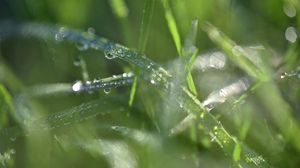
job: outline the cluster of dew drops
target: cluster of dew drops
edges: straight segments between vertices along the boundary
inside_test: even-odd
[[[285,33],[285,38],[288,42],[292,44],[297,42],[299,34],[299,33],[295,27],[294,26],[290,26],[286,28]],[[290,19],[295,19],[297,15],[297,11],[296,7],[292,3],[287,1],[283,6],[283,11],[287,17],[292,18]],[[297,70],[290,72],[284,72],[281,74],[280,79],[284,79],[290,77],[296,78],[300,79],[300,67],[298,67]]]

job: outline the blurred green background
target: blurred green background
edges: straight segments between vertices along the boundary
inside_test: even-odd
[[[242,167],[223,151],[208,137],[196,131],[196,139],[192,128],[177,136],[170,138],[164,132],[164,111],[174,105],[162,97],[160,91],[139,79],[137,93],[132,107],[128,107],[130,86],[112,89],[108,95],[102,91],[91,93],[66,93],[31,95],[30,89],[43,84],[72,83],[78,80],[83,80],[81,67],[75,65],[79,58],[83,59],[90,79],[107,77],[132,70],[133,66],[115,59],[107,60],[102,52],[91,50],[81,51],[73,44],[66,42],[60,43],[46,39],[16,35],[6,38],[0,34],[0,73],[0,129],[3,133],[0,139],[0,167],[113,167],[117,168],[136,167]],[[289,113],[297,128],[299,121],[300,102],[299,69],[299,43],[298,39],[300,22],[300,1],[293,0],[169,0],[169,4],[174,15],[180,37],[184,39],[188,33],[193,20],[198,19],[200,24],[196,40],[196,46],[199,50],[199,55],[220,50],[202,29],[202,23],[208,21],[241,46],[264,46],[268,53],[271,81],[263,87],[250,92],[250,96],[242,102],[234,103],[239,97],[230,98],[227,102],[210,111],[231,134],[266,159],[269,164],[275,167],[300,167],[300,152],[288,138],[284,136],[284,132],[292,133],[293,128],[289,127],[290,122],[284,120],[277,126],[282,111]],[[146,0],[0,0],[0,22],[13,21],[19,23],[33,22],[48,25],[59,25],[86,31],[92,28],[97,36],[103,37],[134,50],[139,50],[139,39],[141,35],[143,13]],[[153,16],[148,26],[149,36],[144,53],[155,62],[166,67],[171,66],[173,61],[179,58],[165,18],[165,10],[161,0],[154,0]],[[89,111],[76,106],[82,104],[88,106],[91,100],[98,106],[91,110],[110,113],[78,122],[80,116],[74,119],[74,124],[57,128],[22,135],[15,139],[7,138],[16,133],[15,128],[26,132],[26,124],[43,117],[73,108],[74,111]],[[246,74],[229,61],[226,70],[203,72],[192,72],[199,94],[197,98],[202,101],[212,92],[228,85]],[[131,128],[129,132],[110,129],[116,125]],[[281,80],[280,75],[285,72],[297,74]],[[181,108],[172,108],[176,115]],[[279,111],[277,119],[272,116]],[[248,136],[241,135],[244,130]]]

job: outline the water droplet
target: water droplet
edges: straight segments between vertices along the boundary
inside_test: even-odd
[[[200,118],[204,118],[204,114],[205,115],[203,111],[200,116]]]
[[[183,103],[181,103],[179,104],[180,108],[183,108]]]
[[[81,58],[80,57],[76,57],[73,62],[74,66],[80,66],[81,64]]]
[[[120,130],[120,126],[112,126],[111,128],[116,131],[119,131]]]
[[[292,43],[295,43],[297,39],[298,38],[296,29],[293,27],[288,27],[285,32],[285,36],[286,40],[287,40]]]
[[[281,74],[280,78],[283,79],[286,77],[287,73],[285,72]]]
[[[105,57],[110,60],[115,58],[117,57],[107,52],[104,52]]]
[[[291,17],[291,18],[296,16],[297,12],[296,8],[291,4],[288,3],[284,5],[283,8],[284,13],[289,17]]]
[[[87,30],[87,32],[91,35],[95,35],[95,29],[93,27],[89,27]]]
[[[60,42],[64,40],[67,34],[67,31],[65,27],[61,27],[57,33],[55,35],[55,40]]]
[[[83,51],[87,50],[89,47],[90,46],[86,43],[81,41],[76,43],[76,48],[77,46],[78,50]]]
[[[106,88],[105,90],[104,88],[104,93],[107,94],[108,94],[112,91],[111,90],[110,88]]]
[[[214,128],[212,129],[217,130],[218,128],[218,126],[214,126]]]
[[[82,86],[82,82],[80,81],[78,81],[74,83],[72,87],[72,90],[75,92],[79,92],[81,90]]]
[[[212,135],[211,142],[212,142],[216,141],[217,137],[214,135],[213,137]]]
[[[150,82],[151,84],[155,84],[155,80],[151,79]]]

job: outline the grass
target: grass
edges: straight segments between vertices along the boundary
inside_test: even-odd
[[[272,38],[278,38],[280,25],[275,28],[272,21],[281,20],[273,15],[271,21],[262,23],[256,20],[256,16],[249,14],[250,6],[256,7],[254,3],[235,2],[240,8],[233,9],[234,15],[242,11],[244,14],[235,15],[227,21],[234,26],[223,25],[224,18],[203,6],[204,2],[193,1],[185,2],[185,14],[191,25],[179,25],[187,22],[176,18],[176,2],[165,0],[158,3],[154,0],[147,0],[143,2],[131,2],[116,0],[110,0],[106,8],[112,14],[104,14],[108,19],[99,27],[95,24],[96,33],[86,32],[66,25],[48,24],[36,22],[1,21],[0,26],[1,53],[0,68],[0,167],[100,167],[202,167],[298,167],[300,163],[298,157],[300,146],[300,138],[298,106],[299,99],[298,48],[297,42],[293,44],[287,41],[275,44],[267,42]],[[248,29],[241,26],[247,16],[250,23],[254,20],[263,31],[269,30],[270,36],[259,35],[259,45],[247,45],[244,41],[256,42],[251,35],[246,34]],[[220,12],[227,11],[228,4],[218,1],[211,4]],[[122,25],[119,33],[110,28],[116,25]],[[208,13],[196,14],[198,9],[207,9]],[[298,10],[296,1],[283,1],[291,4]],[[293,74],[282,78],[282,72]],[[134,41],[138,43],[136,51],[133,47]],[[139,12],[141,20],[135,20]],[[210,18],[209,14],[220,17]],[[300,24],[295,20],[293,24]],[[185,39],[180,36],[186,34]],[[185,30],[181,28],[190,27]],[[113,42],[118,41],[123,44]]]

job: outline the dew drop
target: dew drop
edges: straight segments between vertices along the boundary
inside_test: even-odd
[[[283,79],[286,77],[287,73],[285,72],[281,74],[280,78]]]
[[[95,29],[93,27],[89,27],[87,30],[88,34],[93,35],[95,35]]]
[[[181,103],[179,104],[180,108],[183,108],[183,104]]]
[[[76,48],[77,46],[78,50],[83,51],[87,50],[89,47],[87,43],[81,41],[76,43]]]
[[[200,116],[200,118],[204,118],[204,114],[205,115],[203,111]]]
[[[297,12],[297,11],[293,5],[291,4],[286,4],[283,6],[283,10],[285,14],[289,17],[291,17],[291,18],[296,16]]]
[[[67,34],[66,29],[65,27],[61,27],[57,33],[55,35],[55,40],[60,42],[63,41]]]
[[[74,66],[80,66],[81,65],[81,61],[80,57],[76,57],[73,62]]]
[[[216,130],[219,128],[216,126],[215,125],[213,129]]]
[[[108,94],[112,91],[111,90],[110,88],[106,88],[105,90],[104,88],[104,93],[107,94]]]
[[[151,79],[150,82],[151,84],[155,84],[155,80]]]
[[[216,141],[217,137],[214,135],[213,137],[212,135],[211,142],[212,142]]]
[[[286,40],[287,40],[292,43],[295,43],[297,39],[298,38],[296,29],[293,27],[288,27],[285,32],[285,36]]]
[[[115,58],[117,57],[109,53],[105,52],[104,53],[105,57],[110,60]]]
[[[78,81],[74,83],[72,87],[72,90],[75,92],[79,92],[81,90],[82,86],[82,82],[80,81]]]

